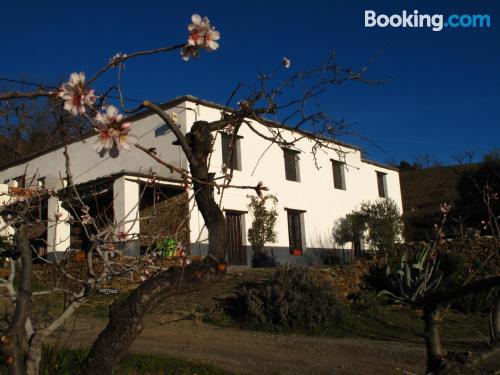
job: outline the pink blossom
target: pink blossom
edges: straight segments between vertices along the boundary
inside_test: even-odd
[[[113,57],[109,59],[109,62],[113,67],[117,65],[119,62],[127,57],[127,54],[124,54],[120,52],[119,52],[113,56]]]
[[[217,42],[220,38],[220,32],[215,30],[215,27],[211,25],[209,19],[206,17],[202,17],[197,14],[193,14],[191,18],[191,22],[188,26],[189,34],[187,43],[180,51],[182,57],[186,62],[192,57],[197,57],[199,54],[199,49],[203,48],[209,51],[213,51],[219,48],[219,43]]]
[[[85,106],[92,106],[96,100],[95,91],[86,87],[85,84],[85,75],[83,72],[77,73],[75,72],[70,75],[70,80],[62,84],[57,95],[64,100],[64,109],[71,113],[73,116],[82,115],[86,112]]]
[[[121,150],[126,150],[130,151],[130,146],[137,144],[138,139],[134,134],[129,134],[131,125],[130,121],[122,123],[123,115],[119,113],[118,109],[112,105],[109,105],[106,109],[106,113],[97,113],[94,119],[98,126],[99,132],[96,142],[94,143],[94,147],[98,153],[103,150],[107,151],[115,146]]]
[[[283,67],[287,69],[291,67],[292,63],[291,60],[289,60],[285,55],[282,60],[282,63]]]
[[[92,221],[92,219],[90,215],[88,214],[84,214],[82,215],[81,215],[80,219],[82,224],[90,224]]]
[[[126,240],[128,236],[128,234],[127,233],[123,231],[119,231],[116,235],[119,240],[122,241]]]

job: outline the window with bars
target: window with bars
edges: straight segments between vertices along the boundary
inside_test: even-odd
[[[388,197],[387,192],[386,173],[380,172],[376,172],[377,178],[377,182],[379,197],[383,198],[387,198]]]
[[[333,176],[334,185],[335,189],[346,190],[345,173],[345,163],[338,161],[332,160]]]
[[[286,180],[300,182],[300,176],[299,165],[298,161],[299,159],[297,151],[285,149],[284,152],[285,172]]]
[[[288,221],[289,241],[289,245],[290,253],[294,254],[303,252],[302,219],[303,212],[294,210],[287,210]]]
[[[241,166],[239,158],[240,156],[239,148],[240,140],[239,138],[236,138],[232,144],[232,135],[222,134],[221,133],[222,151],[223,162],[228,168],[236,170],[241,170]]]

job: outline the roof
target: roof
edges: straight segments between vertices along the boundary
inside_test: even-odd
[[[95,135],[95,132],[88,132],[80,137],[70,140],[72,141],[58,143],[39,151],[32,153],[25,157],[21,158],[0,166],[0,170],[4,170],[11,167],[22,164],[63,147],[89,138]],[[230,112],[234,111],[236,109],[213,102],[201,99],[191,95],[183,95],[161,104],[159,107],[163,110],[171,109],[184,102],[190,102],[204,106]],[[266,123],[278,128],[287,129],[308,136],[332,142],[338,145],[357,150],[362,151],[361,147],[325,137],[322,137],[301,129],[293,129],[279,122],[268,120],[266,118]],[[148,109],[144,109],[126,118],[129,121],[136,121],[147,117],[153,114],[152,110]],[[398,170],[397,168],[387,165],[365,159],[362,159],[363,162],[379,166],[387,169]]]
[[[384,163],[382,163],[368,159],[364,158],[361,158],[361,161],[365,163],[380,167],[386,169],[393,170],[399,172],[399,168],[394,166],[389,165]]]

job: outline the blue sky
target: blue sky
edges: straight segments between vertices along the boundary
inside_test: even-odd
[[[125,95],[132,98],[165,101],[179,95],[190,94],[212,101],[224,103],[238,82],[254,83],[258,68],[269,72],[286,55],[293,61],[292,72],[320,65],[332,50],[336,51],[340,63],[357,69],[383,50],[370,67],[368,78],[388,80],[384,85],[374,87],[355,84],[332,88],[321,98],[322,108],[333,117],[350,123],[354,132],[376,143],[380,149],[357,137],[345,139],[365,147],[368,157],[381,161],[411,159],[418,153],[432,153],[443,163],[453,163],[451,156],[473,148],[480,155],[500,145],[500,5],[492,0],[462,1],[384,1],[313,1],[302,2],[262,1],[243,2],[233,1],[81,1],[66,2],[48,1],[17,1],[3,0],[2,5],[0,76],[54,84],[65,78],[73,71],[95,72],[117,52],[125,53],[183,42],[188,34],[186,28],[192,13],[206,14],[222,34],[220,50],[185,64],[177,53],[141,58],[127,64],[123,80]],[[390,15],[404,10],[433,14],[490,14],[492,26],[488,29],[446,29],[438,33],[427,29],[364,28],[364,12],[367,8]],[[96,86],[100,90],[114,83],[115,72],[106,75]]]

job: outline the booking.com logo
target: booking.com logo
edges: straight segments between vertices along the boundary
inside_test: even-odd
[[[418,10],[411,12],[404,10],[399,14],[388,15],[384,14],[377,15],[374,10],[365,10],[365,27],[374,27],[376,26],[384,28],[389,26],[396,28],[430,28],[434,31],[440,31],[446,28],[490,28],[490,15],[468,14],[461,14],[463,15],[454,14],[447,16],[445,22],[445,16],[442,14],[420,14]]]

